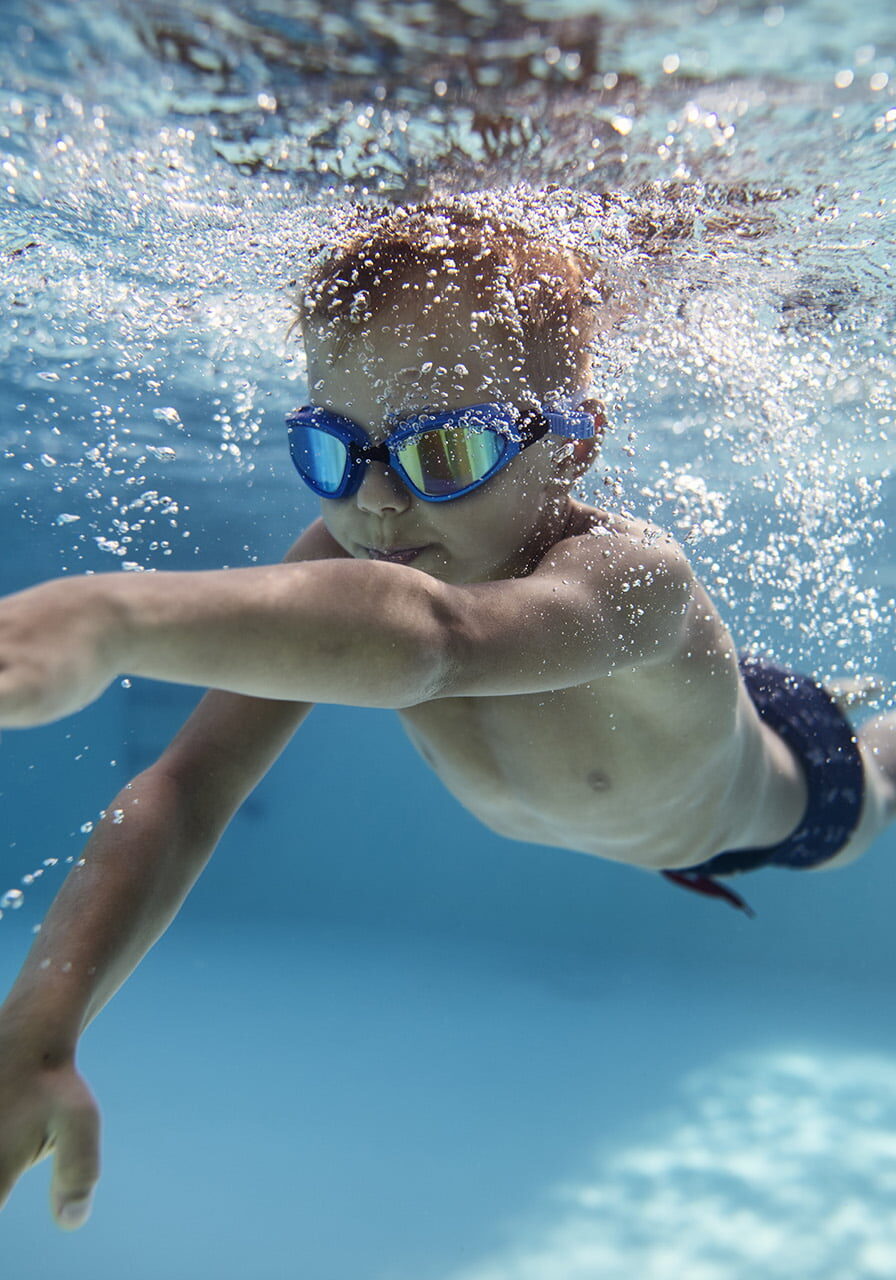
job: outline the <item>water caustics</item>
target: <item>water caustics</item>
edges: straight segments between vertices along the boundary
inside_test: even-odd
[[[683,1080],[677,1105],[649,1116],[650,1130],[596,1163],[592,1177],[557,1187],[524,1229],[518,1224],[503,1252],[452,1273],[446,1280],[588,1280],[597,1275],[613,1280],[637,1274],[645,1280],[678,1280],[682,1275],[707,1280],[782,1280],[797,1273],[808,1280],[834,1280],[856,1274],[883,1279],[896,1267],[896,1234],[887,1208],[896,1185],[896,1098],[891,1057],[801,1048],[729,1056]]]

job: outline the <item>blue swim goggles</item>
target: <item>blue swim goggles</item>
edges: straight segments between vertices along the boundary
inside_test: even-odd
[[[365,430],[352,420],[319,407],[307,406],[297,409],[286,417],[292,461],[302,479],[316,494],[329,499],[345,498],[358,491],[369,461],[383,462],[396,472],[408,489],[425,502],[439,502],[459,498],[484,484],[521,451],[550,432],[565,438],[586,439],[595,436],[595,415],[578,408],[519,410],[500,404],[484,404],[443,411],[428,410],[399,420],[383,442],[373,446]]]

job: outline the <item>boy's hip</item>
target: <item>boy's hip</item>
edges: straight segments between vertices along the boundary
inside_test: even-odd
[[[744,683],[762,721],[784,741],[798,759],[807,779],[807,804],[803,817],[789,836],[773,846],[725,851],[702,863],[678,872],[663,872],[667,878],[686,887],[735,900],[736,896],[713,883],[713,877],[730,875],[772,865],[801,869],[817,868],[845,850],[854,836],[859,839],[865,789],[865,772],[859,744],[853,728],[831,693],[812,677],[788,671],[780,665],[756,658],[741,657],[739,666]],[[746,906],[738,899],[734,905]]]

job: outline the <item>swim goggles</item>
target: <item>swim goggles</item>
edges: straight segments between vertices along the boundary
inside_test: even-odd
[[[444,411],[427,411],[400,419],[382,443],[373,446],[365,430],[352,420],[319,407],[306,406],[291,412],[286,419],[292,461],[304,482],[317,494],[331,500],[350,496],[359,489],[368,462],[375,461],[388,465],[417,497],[431,503],[456,499],[483,485],[521,451],[550,432],[566,438],[585,439],[595,436],[594,415],[578,408],[519,410],[500,404],[483,404]]]

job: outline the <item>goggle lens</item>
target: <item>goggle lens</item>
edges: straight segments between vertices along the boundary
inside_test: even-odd
[[[318,427],[295,424],[291,428],[291,448],[294,464],[301,474],[322,492],[330,494],[337,494],[344,481],[349,463],[349,454],[345,444],[335,436]]]
[[[461,426],[435,429],[416,435],[398,445],[395,456],[412,484],[422,493],[430,497],[439,497],[457,493],[480,482],[494,469],[506,450],[507,439],[498,432]]]

